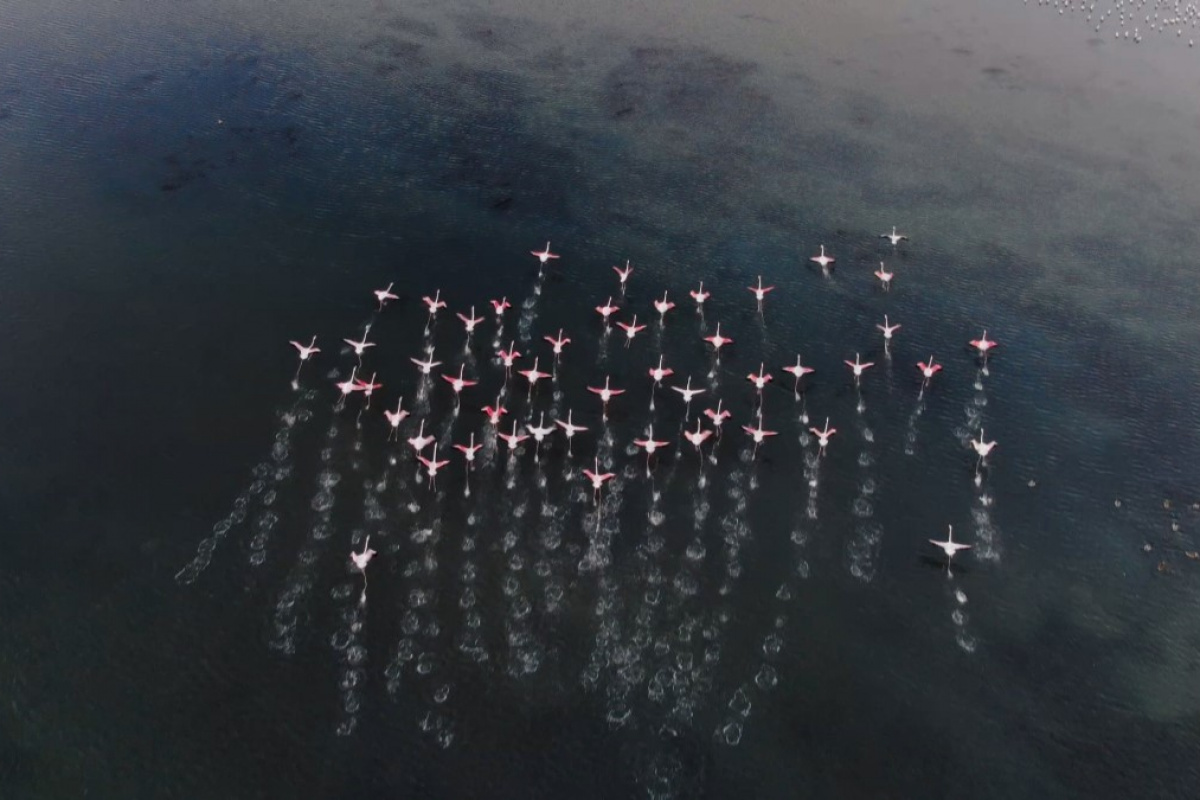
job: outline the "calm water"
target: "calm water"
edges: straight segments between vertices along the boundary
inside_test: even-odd
[[[214,3],[8,3],[0,36],[0,327],[4,373],[0,577],[0,785],[4,797],[1192,797],[1200,732],[1198,517],[1194,262],[1200,204],[1195,50],[1171,33],[1128,44],[1071,11],[1017,2],[745,3],[462,3]],[[505,383],[492,348],[510,342],[552,364],[543,336],[564,329],[573,340],[549,385],[509,384],[510,420],[572,413],[590,432],[508,462],[489,435],[467,495],[458,454],[432,491],[381,419],[399,393],[439,440],[440,453],[487,427],[479,410]],[[683,442],[684,406],[645,377],[659,356],[702,386],[734,413],[712,464]],[[754,459],[740,429],[758,406],[745,373],[792,363],[798,350],[816,371],[799,397],[784,374],[762,396],[764,420],[778,433]],[[357,362],[338,342],[370,322],[377,347],[365,360],[385,386],[360,417],[361,397],[334,413],[335,383]],[[626,347],[590,310],[609,296],[648,323],[664,289],[680,306]],[[480,379],[458,410],[446,385],[422,386],[408,358],[425,348]],[[926,541],[949,525],[974,547],[948,574]],[[599,454],[614,472],[599,520],[580,470]],[[650,476],[631,443],[649,421],[671,445]],[[377,551],[366,605],[346,556],[368,535]],[[963,345],[984,327],[1003,343],[985,375]],[[982,429],[1000,444],[978,482],[968,440]],[[287,340],[316,334],[324,351],[299,374]],[[607,375],[627,391],[603,422],[593,387]],[[806,429],[828,417],[839,432],[822,459]],[[858,351],[876,363],[857,391],[841,362]],[[440,288],[450,305],[428,331],[421,296]],[[701,340],[716,324],[736,342],[715,362]],[[529,251],[549,239],[562,257],[542,278]],[[924,392],[913,364],[933,352],[945,368]],[[806,261],[822,242],[839,258],[829,279]],[[760,317],[746,288],[760,275],[775,288]],[[486,319],[469,343],[453,313],[474,307]],[[401,299],[377,315],[370,290],[391,282]],[[714,295],[702,318],[685,295],[701,279]],[[498,333],[487,300],[505,294],[515,305]],[[887,352],[874,326],[886,315],[903,326]],[[870,274],[881,258],[898,274],[887,295]],[[877,236],[894,223],[913,238],[894,250]],[[623,298],[611,264],[635,266]]]

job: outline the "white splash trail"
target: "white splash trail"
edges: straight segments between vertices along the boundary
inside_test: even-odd
[[[976,463],[974,474],[975,497],[972,509],[974,556],[979,559],[999,562],[1001,554],[1000,531],[993,521],[991,509],[995,500],[988,488],[986,479],[990,470],[989,464],[976,458],[971,450]],[[981,367],[977,372],[974,383],[975,393],[964,409],[966,419],[965,428],[958,431],[964,447],[970,450],[972,442],[984,431],[983,416],[988,400],[983,379],[986,373]]]
[[[339,659],[338,685],[342,701],[341,716],[335,728],[336,735],[347,736],[354,732],[358,724],[358,717],[363,701],[361,687],[365,681],[368,653],[364,640],[365,617],[369,602],[360,602],[362,577],[347,558],[347,579],[331,589],[331,596],[338,605],[338,615],[342,625],[332,634],[330,642]],[[351,549],[358,550],[367,535],[364,530],[356,530],[351,538]]]
[[[926,386],[923,384],[920,389],[913,410],[908,418],[905,439],[905,445],[904,450],[905,454],[911,456],[915,454],[918,437],[918,423],[925,409],[925,392]]]
[[[872,468],[874,464],[874,432],[865,419],[866,406],[860,392],[858,398],[856,425],[861,444],[857,462],[859,467],[858,480],[858,493],[852,502],[851,512],[859,521],[855,523],[854,535],[847,544],[848,570],[852,576],[865,583],[872,581],[877,568],[876,562],[882,541],[883,531],[882,525],[872,519],[874,512],[873,496],[877,488]]]
[[[295,642],[300,613],[299,607],[306,599],[313,589],[315,565],[324,551],[334,531],[332,511],[336,503],[335,488],[341,483],[341,474],[333,468],[334,449],[339,429],[338,419],[335,415],[330,424],[320,456],[319,473],[317,477],[317,489],[309,505],[316,514],[297,558],[285,580],[285,587],[276,601],[268,645],[275,650],[289,656],[295,652]]]
[[[312,413],[309,407],[316,394],[315,389],[300,390],[290,406],[275,413],[281,423],[274,433],[270,455],[258,463],[251,471],[252,481],[236,497],[228,514],[212,526],[211,535],[200,541],[193,559],[176,573],[175,580],[181,585],[191,585],[211,563],[213,553],[231,530],[244,522],[256,501],[259,509],[254,521],[254,535],[251,540],[251,564],[261,564],[265,556],[256,562],[254,553],[264,551],[270,534],[280,519],[273,508],[279,489],[295,470],[292,440],[297,428],[311,420]]]

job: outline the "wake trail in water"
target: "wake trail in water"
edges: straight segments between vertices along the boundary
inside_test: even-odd
[[[851,505],[851,512],[856,519],[854,534],[847,546],[848,570],[852,576],[864,582],[871,582],[877,569],[876,563],[882,540],[883,529],[881,524],[872,519],[874,512],[873,496],[877,488],[873,470],[874,460],[874,431],[869,425],[865,416],[867,409],[860,392],[858,399],[856,425],[861,444],[857,462],[859,468],[858,477],[858,492]]]
[[[211,535],[200,541],[193,559],[176,573],[175,580],[179,585],[190,585],[207,569],[217,548],[232,530],[243,523],[251,512],[257,508],[253,524],[253,534],[250,544],[250,564],[258,566],[266,560],[265,551],[271,534],[279,523],[279,515],[274,509],[279,490],[295,471],[294,454],[292,442],[296,430],[312,419],[311,404],[316,395],[315,390],[304,389],[296,391],[296,396],[290,405],[275,412],[280,424],[274,432],[270,454],[254,466],[251,472],[252,480],[236,497],[227,515],[212,526]]]
[[[334,467],[334,452],[339,430],[339,419],[335,415],[325,435],[325,442],[320,454],[320,462],[315,491],[309,505],[316,515],[309,528],[309,534],[285,580],[285,587],[276,601],[268,644],[272,649],[287,655],[294,654],[296,637],[303,604],[312,590],[316,565],[334,531],[332,512],[337,500],[335,489],[340,484],[342,476]]]
[[[341,694],[341,714],[335,728],[336,735],[347,736],[353,733],[358,724],[358,716],[363,702],[361,688],[365,682],[368,652],[364,642],[364,628],[368,603],[361,601],[361,576],[347,558],[347,579],[336,585],[331,591],[331,597],[338,605],[338,616],[342,624],[332,635],[330,642],[339,659],[338,688]],[[365,530],[354,531],[351,541],[352,549],[357,550],[366,538]]]
[[[921,387],[913,409],[908,418],[906,428],[904,450],[905,454],[910,456],[915,455],[918,438],[918,423],[925,409],[925,387],[924,383]]]
[[[976,459],[973,482],[975,489],[974,503],[971,510],[974,536],[974,555],[980,559],[999,562],[1001,554],[1001,538],[999,529],[992,520],[993,495],[989,492],[987,477],[991,470],[985,459]],[[971,441],[982,435],[984,430],[983,417],[988,401],[984,380],[987,371],[980,367],[974,381],[975,394],[964,408],[966,420],[965,427],[957,431],[965,448],[972,448]]]

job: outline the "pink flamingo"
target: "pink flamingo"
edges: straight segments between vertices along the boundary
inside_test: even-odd
[[[434,297],[424,296],[421,298],[428,308],[430,321],[435,317],[439,309],[446,307],[447,303],[440,300],[440,289],[437,289]]]
[[[718,323],[714,336],[704,337],[704,341],[712,344],[718,357],[722,347],[733,342],[731,338],[722,336],[720,332],[720,323]]]
[[[552,345],[556,364],[565,346],[571,343],[571,339],[563,337],[563,329],[560,328],[557,338],[548,335],[543,338]]]
[[[449,383],[455,392],[456,402],[458,402],[463,388],[477,385],[478,381],[465,379],[464,377],[465,371],[465,364],[460,365],[460,373],[457,377],[443,373],[440,377]]]
[[[754,445],[754,449],[752,457],[756,458],[758,448],[763,441],[768,437],[775,436],[778,432],[766,430],[762,427],[763,424],[761,414],[759,416],[758,425],[754,427],[747,425],[742,426],[744,431],[753,437]]]
[[[614,389],[610,387],[611,376],[606,376],[605,384],[603,388],[591,387],[587,387],[589,391],[599,396],[602,401],[602,411],[604,419],[607,419],[607,406],[611,399],[624,393],[624,389]]]
[[[518,433],[517,423],[514,419],[513,423],[512,432],[508,434],[498,434],[499,438],[504,440],[508,447],[510,458],[518,446],[530,436]]]
[[[612,298],[610,295],[605,305],[596,307],[595,309],[603,318],[606,326],[608,325],[609,317],[614,313],[619,310],[619,307],[612,304]]]
[[[488,405],[482,409],[487,416],[489,423],[494,426],[498,426],[503,415],[508,414],[507,410],[501,403],[500,397],[498,395],[495,406]]]
[[[595,470],[584,469],[583,473],[591,483],[594,491],[594,502],[599,505],[603,484],[615,477],[615,473],[601,473],[597,456],[595,462]]]
[[[853,374],[856,386],[859,385],[860,379],[864,371],[870,367],[874,366],[874,362],[861,362],[860,354],[856,353],[856,357],[854,361],[845,360],[844,363],[852,369]]]
[[[637,315],[635,314],[631,323],[616,322],[617,326],[621,328],[625,331],[627,337],[625,346],[627,349],[638,332],[644,330],[647,326],[637,324]]]
[[[288,343],[299,352],[299,362],[294,379],[298,376],[303,365],[311,356],[321,351],[316,346],[317,337],[313,336],[309,345],[305,345],[297,341],[293,340]]]
[[[824,429],[820,429],[813,427],[809,428],[810,432],[817,436],[820,450],[820,455],[824,456],[831,437],[837,433],[837,429],[829,427],[829,417],[826,418]]]
[[[436,437],[424,434],[424,419],[420,424],[418,434],[407,439],[407,441],[413,449],[418,456],[427,447],[434,442]]]
[[[759,313],[761,314],[763,310],[763,303],[767,293],[771,292],[776,287],[772,286],[763,287],[762,283],[762,276],[758,276],[757,286],[747,287],[755,296]]]
[[[683,397],[685,404],[685,419],[690,419],[690,403],[694,397],[705,392],[705,389],[691,389],[691,378],[689,375],[685,387],[672,386],[671,389],[677,392]]]
[[[538,369],[539,360],[535,356],[535,363],[531,369],[518,372],[527,379],[529,383],[529,390],[527,399],[531,398],[534,387],[539,380],[552,377],[549,373],[540,372]]]
[[[358,341],[347,338],[342,339],[344,342],[352,347],[359,360],[360,366],[362,357],[366,349],[375,346],[375,343],[368,341],[367,337],[372,326],[369,323],[364,330],[362,341]]]
[[[905,241],[909,238],[905,235],[897,233],[897,227],[893,225],[891,233],[885,233],[880,235],[879,238],[888,239],[893,246],[897,245],[901,241]]]
[[[876,326],[883,334],[885,345],[890,342],[895,332],[902,327],[898,324],[889,324],[888,316],[885,314],[884,323],[882,324],[877,324]]]
[[[483,319],[482,317],[477,317],[475,314],[475,307],[471,305],[470,316],[465,315],[460,312],[456,314],[458,317],[464,324],[468,335],[472,334],[475,328]]]
[[[395,283],[389,283],[387,287],[383,289],[377,289],[372,292],[377,297],[378,303],[377,311],[382,311],[387,302],[391,300],[397,300],[400,298],[391,291]]]
[[[561,420],[555,420],[556,424],[562,428],[568,441],[568,455],[572,456],[572,441],[575,434],[587,431],[587,427],[573,424],[573,411],[569,410],[567,419],[565,422]]]
[[[656,386],[660,385],[664,378],[669,376],[674,373],[673,369],[663,366],[664,356],[660,354],[660,358],[657,367],[650,368],[648,373],[652,378]]]
[[[800,380],[806,375],[815,372],[813,368],[803,366],[801,362],[801,357],[798,353],[795,366],[787,366],[782,369],[795,377],[794,393],[798,394],[798,388]]]
[[[647,460],[646,464],[647,470],[647,474],[649,474],[651,458],[658,448],[665,447],[670,443],[663,441],[657,441],[653,439],[653,425],[651,424],[648,429],[647,435],[645,439],[635,439],[634,444],[645,451],[647,456]]]
[[[916,366],[921,370],[924,380],[926,383],[938,372],[942,369],[942,365],[936,364],[931,353],[928,362],[918,362]]]
[[[711,296],[711,292],[706,292],[703,287],[703,281],[701,281],[698,290],[689,290],[690,295],[696,303],[698,312],[702,312],[704,303]]]
[[[894,273],[885,269],[884,262],[880,261],[880,268],[874,272],[874,275],[880,279],[882,287],[884,291],[889,291],[890,287],[890,283],[894,276]]]
[[[702,429],[701,420],[697,417],[696,431],[683,431],[683,436],[691,443],[695,446],[698,456],[702,454],[701,447],[706,440],[712,435],[713,431]]]
[[[654,300],[654,306],[660,315],[660,324],[665,324],[665,317],[666,313],[675,307],[674,303],[668,300],[668,294],[665,290],[662,300]]]
[[[369,548],[369,544],[370,536],[368,535],[363,543],[361,552],[351,551],[350,557],[354,567],[358,569],[362,575],[364,582],[362,591],[360,595],[360,605],[366,602],[367,581],[366,568],[376,554],[375,550]]]
[[[402,409],[403,397],[401,396],[398,400],[397,408],[395,412],[389,411],[385,409],[384,413],[391,428],[389,436],[389,440],[397,439],[399,426],[402,421],[409,416],[409,412]]]
[[[554,426],[545,426],[544,421],[544,412],[540,412],[538,427],[527,423],[526,428],[534,438],[536,444],[535,459],[540,459],[540,446],[544,439],[556,429]]]
[[[490,302],[493,307],[495,314],[497,318],[502,318],[506,310],[511,308],[512,306],[505,296],[499,300],[492,299]]]
[[[819,255],[811,257],[809,260],[819,265],[824,273],[828,276],[829,266],[835,263],[836,259],[826,254],[823,243],[820,247]]]
[[[336,385],[340,392],[340,396],[335,408],[339,409],[343,407],[347,397],[355,391],[360,390],[359,382],[356,378],[356,373],[357,367],[354,367],[350,376],[347,380],[337,383]]]
[[[977,468],[997,445],[997,441],[985,441],[983,429],[981,427],[979,440],[971,440],[971,445],[978,456]]]
[[[628,279],[633,270],[630,264],[629,260],[627,260],[625,268],[623,269],[617,266],[612,267],[619,277],[620,288],[623,294],[625,292]]]
[[[448,460],[437,461],[437,443],[434,442],[432,459],[428,459],[422,456],[418,456],[418,460],[426,467],[430,481],[430,485],[431,489],[435,489],[436,475],[440,469],[450,463]]]
[[[410,357],[410,361],[415,364],[423,375],[430,375],[433,368],[443,365],[441,361],[434,361],[431,354],[426,361],[422,361],[416,358]]]
[[[365,407],[370,408],[370,398],[375,390],[382,388],[382,384],[375,383],[376,373],[372,373],[370,381],[356,381],[357,385],[356,389],[363,392],[366,399]]]
[[[475,435],[473,431],[470,435],[470,445],[454,444],[453,447],[463,453],[465,459],[469,466],[473,465],[477,451],[482,448],[482,444],[475,444]]]
[[[550,242],[548,240],[543,251],[530,251],[532,255],[538,258],[540,266],[544,267],[549,260],[557,259],[561,256],[550,251]]]
[[[711,421],[716,432],[717,437],[720,438],[723,427],[723,422],[731,416],[731,413],[722,408],[723,401],[719,399],[717,409],[706,409],[704,413]]]
[[[949,570],[951,561],[956,553],[960,551],[969,549],[973,546],[954,542],[952,536],[952,526],[948,524],[948,532],[947,539],[943,541],[940,540],[930,539],[928,541],[942,550],[945,554],[947,558],[947,569]]]
[[[502,361],[505,368],[505,378],[506,384],[511,373],[511,369],[516,359],[521,358],[521,353],[515,350],[515,341],[511,341],[509,350],[500,349],[496,352]]]
[[[773,376],[765,371],[765,364],[760,363],[760,369],[758,373],[751,373],[747,375],[747,379],[752,382],[755,386],[758,394],[761,400],[761,394],[766,385],[773,380]]]

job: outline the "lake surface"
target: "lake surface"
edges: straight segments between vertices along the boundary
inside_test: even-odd
[[[1193,18],[1125,40],[1117,14],[1098,25],[1077,7],[1015,2],[712,2],[270,3],[17,3],[0,29],[0,318],[4,449],[0,449],[0,793],[5,797],[623,798],[628,797],[1191,797],[1200,783],[1200,610],[1196,260],[1200,203],[1200,53],[1188,44]],[[572,415],[588,432],[509,455],[479,409],[503,391],[508,425]],[[423,421],[450,463],[432,488],[382,416],[404,396],[403,440]],[[359,363],[347,346],[369,324],[374,347],[362,359],[384,388],[336,409],[336,386]],[[719,398],[733,415],[702,457],[679,435]],[[480,379],[458,406],[446,382],[422,379],[409,360],[431,348],[446,370]],[[511,342],[555,376],[530,391],[493,356]],[[660,356],[706,391],[690,407],[646,376]],[[649,326],[629,344],[592,310],[608,298]],[[598,508],[582,471],[597,459],[615,474]],[[973,548],[947,565],[932,544],[949,526]],[[668,445],[651,466],[632,444],[650,425]],[[760,410],[774,436],[755,453],[742,429]],[[299,371],[290,341],[316,335],[322,351]],[[798,352],[814,370],[798,393],[782,371]],[[984,365],[966,347],[984,329],[1002,344]],[[468,479],[457,451],[473,431],[484,447]],[[624,390],[604,415],[592,392],[608,376]],[[363,580],[348,558],[367,538],[378,553]],[[981,469],[968,442],[982,433],[1000,444]],[[823,458],[809,429],[828,419],[838,430]],[[763,364],[776,375],[759,400],[745,376]],[[716,359],[703,341],[717,326],[735,342]],[[562,329],[572,340],[557,367],[545,337]],[[932,355],[945,367],[925,387],[914,364]],[[439,291],[448,304],[431,325],[420,297]],[[822,243],[838,260],[828,276],[808,260]],[[469,340],[455,314],[473,308],[485,319]],[[548,240],[561,257],[542,271],[531,253]],[[701,316],[686,293],[701,281],[713,294]],[[487,301],[504,295],[514,304],[499,329]],[[748,289],[760,276],[772,290],[760,314]],[[391,283],[399,299],[380,311],[370,291]],[[885,316],[903,326],[887,349],[876,327]],[[897,276],[886,294],[871,273],[882,260]],[[842,361],[874,361],[857,388]],[[666,291],[677,305],[660,324],[652,304]],[[878,236],[895,225],[912,238],[894,247]],[[624,293],[611,266],[634,265]]]

